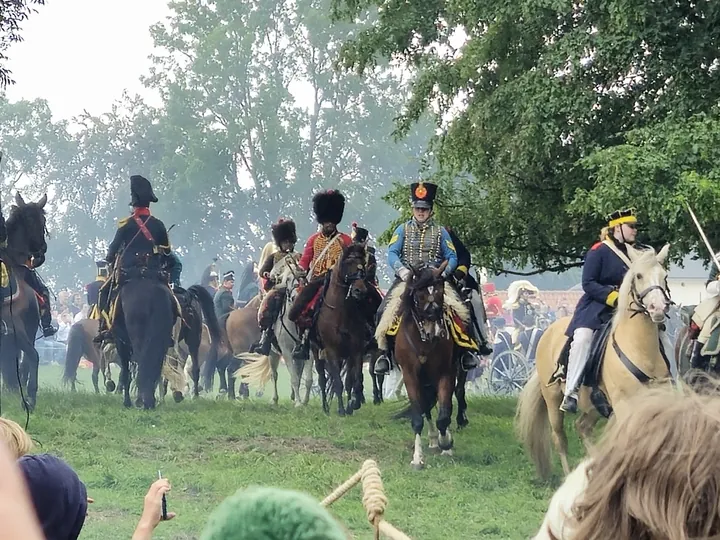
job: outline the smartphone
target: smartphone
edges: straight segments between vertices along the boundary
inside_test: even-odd
[[[161,518],[163,521],[167,520],[167,501],[166,496],[164,493],[162,496],[162,503]],[[158,471],[158,479],[162,479],[161,471]]]

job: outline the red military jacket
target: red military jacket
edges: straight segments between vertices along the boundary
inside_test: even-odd
[[[323,277],[340,259],[344,248],[351,245],[352,241],[349,235],[337,232],[332,237],[327,237],[320,232],[317,232],[310,237],[306,243],[299,263],[300,267],[307,271],[313,265],[312,278]],[[326,246],[332,242],[331,246],[326,250]]]

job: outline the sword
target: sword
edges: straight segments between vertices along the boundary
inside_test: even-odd
[[[715,252],[711,246],[695,214],[686,200],[685,202],[686,206],[706,247],[709,252],[714,263],[717,269],[720,271],[720,262],[717,257]]]

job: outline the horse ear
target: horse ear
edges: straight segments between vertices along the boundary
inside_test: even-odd
[[[670,245],[669,243],[666,243],[657,255],[656,257],[659,264],[664,265],[667,259],[669,253]]]
[[[37,203],[40,208],[44,208],[46,204],[48,199],[47,197],[47,193],[43,195],[43,196]]]
[[[24,200],[19,192],[17,192],[16,195],[16,205],[21,208],[22,207],[26,205],[25,201]]]

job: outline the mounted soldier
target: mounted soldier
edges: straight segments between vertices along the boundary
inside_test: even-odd
[[[368,245],[369,239],[369,232],[366,228],[359,227],[357,223],[353,222],[351,226],[351,236],[352,243],[362,245],[366,250],[367,255],[366,264],[366,281],[369,285],[364,309],[370,332],[371,340],[374,334],[375,324],[375,316],[383,300],[383,296],[378,287],[377,270],[376,251],[374,247]]]
[[[44,337],[49,337],[55,334],[58,330],[52,326],[52,316],[49,291],[47,287],[37,274],[35,269],[40,267],[45,261],[45,252],[39,252],[30,256],[25,265],[29,271],[26,274],[25,279],[28,284],[39,296],[39,300],[40,319],[42,331]]]
[[[383,314],[393,291],[399,284],[408,280],[412,274],[410,267],[418,267],[423,264],[440,265],[447,262],[440,278],[447,280],[458,268],[458,261],[456,249],[447,230],[433,220],[433,206],[438,186],[429,182],[411,183],[411,201],[413,218],[396,229],[391,239],[388,254],[388,264],[396,272],[396,278],[385,296],[377,314],[378,326],[376,337],[381,330],[380,323],[383,318]],[[478,366],[477,350],[466,349],[461,356],[461,364],[464,370],[468,371]],[[375,363],[375,374],[386,374],[390,369],[390,361],[388,356],[387,345],[383,348],[380,343],[382,354]],[[449,291],[446,287],[444,300],[448,301]]]
[[[527,280],[519,280],[511,283],[508,288],[508,298],[503,307],[512,313],[514,329],[513,334],[513,339],[516,344],[520,333],[536,325],[537,311],[534,302],[539,292],[537,287]]]
[[[720,273],[712,260],[708,279],[706,283],[706,290],[707,296],[700,304],[696,306],[692,314],[689,337],[694,340],[691,356],[691,367],[694,369],[707,370],[710,364],[711,356],[702,354],[703,348],[708,341],[711,335],[713,327],[716,326],[713,322],[706,324],[715,315],[720,315]],[[720,252],[715,255],[715,259],[720,259]]]
[[[456,251],[458,258],[458,266],[454,273],[454,277],[464,297],[471,308],[474,323],[471,325],[472,337],[476,339],[479,345],[479,355],[486,356],[492,354],[493,350],[489,345],[488,332],[488,320],[479,284],[469,271],[472,265],[471,254],[451,227],[446,227]]]
[[[584,292],[578,303],[565,335],[572,340],[569,353],[565,392],[560,410],[567,412],[577,412],[577,395],[589,357],[594,332],[610,321],[617,305],[619,294],[619,288],[631,264],[627,251],[627,245],[631,245],[637,249],[643,249],[638,245],[634,245],[637,233],[637,218],[633,209],[614,211],[609,217],[608,225],[602,229],[599,242],[595,243],[586,254],[582,274],[582,285]]]
[[[112,339],[110,314],[111,308],[122,286],[134,275],[146,272],[158,272],[158,277],[168,266],[167,257],[171,251],[167,230],[163,222],[151,214],[149,205],[158,201],[148,180],[139,174],[130,177],[131,204],[133,214],[118,221],[118,228],[111,243],[105,260],[112,269],[113,279],[109,280],[101,287],[98,305],[101,313],[98,336],[93,340],[98,343]],[[172,336],[168,336],[172,344]]]
[[[345,197],[337,190],[327,190],[316,193],[313,198],[313,211],[320,226],[319,231],[310,236],[305,245],[299,264],[302,269],[307,272],[306,283],[301,289],[293,304],[289,314],[290,320],[297,323],[300,316],[309,309],[313,310],[331,269],[342,257],[344,248],[351,246],[352,240],[347,234],[338,232],[337,226],[342,220],[345,204]],[[307,327],[301,333],[301,340],[293,351],[293,356],[299,359],[307,359],[309,355],[309,344]]]
[[[100,317],[97,311],[97,307],[101,288],[107,280],[109,275],[108,266],[107,262],[104,260],[100,260],[95,262],[97,269],[97,275],[95,280],[85,286],[86,290],[88,307],[88,318],[93,319],[99,319]]]
[[[214,301],[215,313],[220,323],[221,327],[224,327],[228,316],[235,308],[235,301],[233,295],[233,288],[235,280],[235,274],[233,270],[229,270],[223,274],[221,286],[217,291],[214,297]]]
[[[214,257],[212,263],[205,268],[200,280],[200,285],[208,291],[213,298],[219,287],[219,276],[216,265],[218,258]]]
[[[251,348],[251,352],[254,351],[265,356],[269,355],[274,336],[272,329],[281,310],[286,296],[287,290],[283,285],[275,281],[278,273],[272,271],[285,262],[286,257],[293,256],[297,262],[301,255],[293,250],[297,242],[296,226],[293,220],[281,219],[272,225],[272,235],[278,250],[266,256],[259,270],[260,277],[264,280],[264,290],[268,292],[262,302],[258,311],[258,324],[262,331],[260,341]]]

